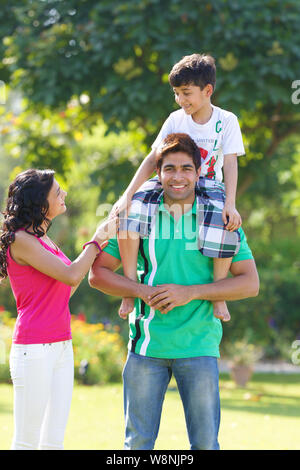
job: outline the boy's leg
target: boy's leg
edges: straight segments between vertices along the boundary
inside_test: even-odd
[[[118,235],[118,239],[120,254],[122,262],[123,270],[125,276],[132,280],[137,280],[137,261],[139,246],[139,235],[137,232],[125,231],[119,231]],[[123,298],[121,305],[119,309],[119,316],[124,319],[126,319],[128,315],[134,308],[134,298]]]
[[[129,450],[153,450],[159,428],[164,397],[171,377],[170,360],[148,357],[139,355],[129,352],[123,373],[124,394],[125,434],[125,442],[124,449]]]
[[[212,357],[205,356],[185,359],[175,359],[173,367],[173,372],[176,380],[183,404],[191,450],[219,450],[218,435],[220,420],[219,374],[218,372],[217,357]]]
[[[214,282],[220,280],[224,279],[227,277],[230,267],[233,258],[213,258],[214,276]],[[217,301],[213,303],[213,313],[215,317],[223,321],[229,321],[231,317],[225,301]]]

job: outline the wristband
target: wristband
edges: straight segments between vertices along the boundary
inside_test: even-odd
[[[84,250],[86,246],[92,244],[93,244],[98,248],[99,252],[97,256],[102,252],[102,250],[100,246],[96,240],[93,240],[88,242],[83,245],[83,248]]]

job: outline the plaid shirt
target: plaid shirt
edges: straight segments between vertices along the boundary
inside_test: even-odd
[[[200,177],[195,189],[197,206],[197,221],[199,228],[197,241],[199,251],[205,256],[216,258],[225,258],[232,257],[239,251],[240,243],[240,235],[238,231],[230,232],[226,229],[222,218],[222,214],[225,198],[224,184],[204,177]],[[152,222],[161,202],[163,195],[163,189],[156,176],[146,182],[133,197],[128,218],[120,214],[120,230],[138,232],[142,238],[148,237],[152,229]]]

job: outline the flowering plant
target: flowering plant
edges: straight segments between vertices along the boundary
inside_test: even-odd
[[[252,365],[259,360],[262,356],[262,349],[254,344],[248,342],[248,341],[245,339],[228,344],[226,348],[225,353],[228,357],[230,361],[233,365]]]
[[[119,326],[105,325],[101,323],[91,324],[85,322],[84,317],[80,316],[79,318],[73,317],[71,323],[75,363],[75,377],[78,382],[91,385],[94,384],[101,384],[109,382],[117,382],[121,381],[122,371],[125,360],[126,350],[123,340],[119,332]]]

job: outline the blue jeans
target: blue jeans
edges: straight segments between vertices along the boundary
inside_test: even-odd
[[[218,435],[220,419],[219,378],[217,358],[208,356],[179,359],[166,359],[147,357],[129,352],[123,373],[124,391],[125,437],[125,450],[140,450],[153,449],[158,434],[163,402],[172,373],[175,377],[184,408],[187,429],[191,450],[219,450]]]

